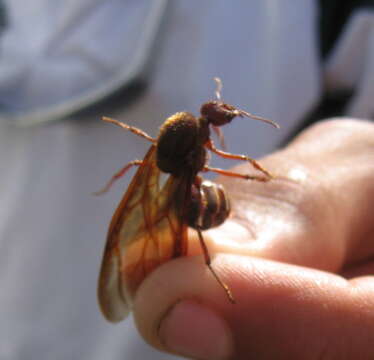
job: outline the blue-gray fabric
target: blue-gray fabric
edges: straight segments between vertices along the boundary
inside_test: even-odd
[[[319,7],[314,0],[297,1],[237,1],[228,5],[225,0],[191,1],[175,0],[169,10],[163,38],[158,45],[151,84],[147,92],[131,107],[83,118],[73,117],[63,121],[31,127],[18,127],[4,120],[0,124],[0,359],[11,360],[50,359],[57,360],[76,359],[87,360],[112,359],[151,360],[177,358],[159,353],[144,344],[130,319],[116,326],[107,323],[99,312],[96,300],[96,282],[108,225],[114,209],[126,188],[130,175],[119,181],[107,195],[99,198],[91,196],[92,192],[99,189],[113,173],[129,161],[142,157],[149,145],[142,139],[99,120],[102,115],[114,116],[155,135],[159,126],[167,116],[177,111],[186,110],[197,114],[201,103],[214,96],[214,76],[222,77],[224,85],[222,96],[227,102],[276,121],[281,125],[281,131],[248,119],[236,120],[224,130],[229,151],[257,157],[270,152],[317,102],[326,85],[332,89],[345,86],[362,88],[349,107],[349,116],[369,116],[372,110],[373,91],[369,80],[362,77],[363,70],[372,80],[373,20],[370,13],[357,13],[346,32],[348,43],[342,37],[335,51],[323,64],[319,58],[317,20]],[[7,20],[10,27],[2,33],[0,55],[0,102],[8,108],[22,106],[25,111],[35,105],[42,107],[59,103],[68,97],[121,74],[143,29],[145,2],[119,1],[66,1],[36,0],[28,7],[20,0],[3,1],[9,12]],[[227,167],[227,161],[212,158],[213,165]],[[353,53],[360,66],[350,58]],[[350,47],[352,37],[356,46]]]

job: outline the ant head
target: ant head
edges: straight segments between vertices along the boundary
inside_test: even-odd
[[[203,117],[207,119],[209,123],[215,126],[221,126],[231,122],[233,118],[240,115],[240,111],[233,106],[228,104],[226,104],[221,101],[217,101],[213,100],[205,103],[201,107],[200,112]]]
[[[232,119],[238,116],[241,117],[246,117],[265,122],[277,128],[279,128],[278,124],[268,119],[257,116],[243,110],[238,109],[232,105],[224,103],[221,99],[222,81],[218,78],[214,78],[217,85],[215,93],[217,100],[208,101],[201,106],[200,112],[203,118],[207,119],[210,124],[217,127],[224,125],[232,121]]]
[[[221,126],[231,122],[234,117],[240,115],[240,112],[233,106],[225,103],[221,100],[222,82],[220,78],[216,77],[215,76],[214,80],[217,86],[215,92],[216,100],[209,101],[205,103],[201,106],[200,112],[203,117],[208,120],[209,123],[214,126]]]

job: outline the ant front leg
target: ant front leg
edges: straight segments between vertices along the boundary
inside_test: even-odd
[[[222,149],[225,150],[226,150],[226,146],[224,137],[222,129],[219,126],[211,125],[212,129],[215,133],[218,138]]]
[[[95,195],[101,195],[105,193],[110,189],[114,182],[120,178],[133,166],[139,166],[143,164],[143,161],[141,160],[133,160],[127,164],[120,170],[112,176],[112,177],[108,182],[102,189],[98,191],[93,193]]]
[[[210,139],[206,144],[205,146],[210,150],[216,154],[224,158],[231,159],[247,161],[251,163],[254,168],[260,171],[267,176],[268,179],[266,181],[270,180],[275,178],[275,176],[273,175],[267,170],[260,165],[256,160],[244,155],[233,154],[217,149],[214,144],[212,140]],[[258,180],[260,181],[264,181],[265,180]],[[258,176],[257,178],[253,180],[257,180]],[[262,179],[264,178],[259,178]]]

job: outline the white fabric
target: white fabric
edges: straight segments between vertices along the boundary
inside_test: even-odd
[[[57,0],[34,0],[32,6],[26,7],[23,0],[7,0],[6,5],[9,26],[4,33],[0,45],[0,117],[24,124],[45,121],[46,115],[52,118],[64,116],[71,109],[78,109],[91,102],[99,99],[120,87],[127,78],[133,76],[137,66],[142,66],[143,58],[148,50],[148,44],[152,39],[152,32],[158,23],[158,11],[162,9],[166,0],[142,1],[138,2],[118,0],[105,1],[95,0],[71,0],[62,2]]]
[[[0,359],[62,359],[100,360],[105,359],[171,359],[176,357],[160,354],[143,343],[130,320],[114,326],[105,322],[96,305],[96,284],[108,223],[115,207],[125,189],[130,177],[126,177],[113,187],[110,193],[100,198],[91,196],[91,192],[99,189],[112,174],[130,160],[142,157],[149,145],[144,140],[99,121],[101,115],[115,116],[154,135],[166,116],[183,109],[197,114],[200,104],[214,95],[213,76],[220,76],[224,82],[223,99],[254,113],[271,118],[282,126],[280,131],[249,119],[236,120],[224,129],[229,151],[257,156],[270,152],[288,133],[300,117],[313,107],[321,92],[316,23],[316,1],[260,0],[229,2],[222,0],[175,0],[171,6],[163,38],[159,45],[150,90],[132,106],[114,114],[98,114],[88,119],[76,118],[31,128],[18,128],[2,121],[0,126]],[[90,87],[114,74],[120,54],[129,54],[143,28],[144,17],[133,2],[108,1],[53,2],[39,0],[15,15],[14,41],[7,39],[0,56],[3,65],[12,54],[20,54],[17,61],[0,70],[0,78],[8,77],[8,85],[0,84],[0,99],[15,107],[17,103],[45,105],[52,99],[57,102],[78,91],[80,86]],[[46,57],[45,47],[56,49],[70,49],[70,56]],[[130,12],[138,31],[131,31],[117,26],[122,21],[128,25]],[[67,30],[75,40],[70,46],[63,40]],[[228,162],[214,158],[213,165],[228,167]],[[94,42],[96,25],[101,30],[100,41]],[[13,11],[17,10],[15,0],[6,2]],[[123,49],[116,49],[118,37],[123,39]],[[13,91],[19,84],[25,84],[25,90]],[[23,71],[30,71],[29,81],[23,76]],[[39,42],[29,41],[36,32]],[[79,26],[83,24],[94,23],[93,28]],[[67,71],[72,64],[76,71]],[[33,53],[32,62],[26,55]],[[60,72],[53,71],[60,64]],[[81,8],[75,12],[78,2]]]

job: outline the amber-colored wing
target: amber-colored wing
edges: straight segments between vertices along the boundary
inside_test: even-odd
[[[127,191],[113,216],[110,226],[99,277],[98,294],[99,304],[104,315],[109,321],[116,322],[125,318],[131,306],[132,299],[138,287],[145,277],[158,266],[175,257],[185,255],[187,250],[187,226],[179,215],[180,211],[175,201],[176,195],[190,191],[190,187],[185,178],[175,178],[170,176],[164,185],[160,188],[160,171],[156,164],[156,148],[154,144],[149,150],[129,186]]]

